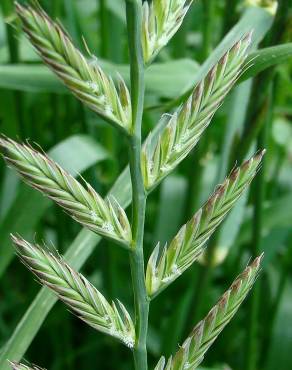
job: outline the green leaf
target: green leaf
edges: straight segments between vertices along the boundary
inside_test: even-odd
[[[155,233],[155,242],[159,241],[163,245],[169,240],[174,237],[174,231],[178,229],[181,224],[181,220],[186,199],[187,183],[185,178],[181,176],[175,175],[171,175],[162,183],[160,195],[159,208],[157,219],[158,220]]]
[[[56,93],[63,94],[69,92],[48,68],[42,65],[17,64],[19,65],[0,65],[0,88],[17,90],[36,93]],[[188,59],[184,59],[154,64],[147,70],[146,77],[146,86],[148,91],[163,97],[173,98],[183,92],[191,79],[193,79],[198,69],[198,64]],[[105,61],[98,61],[105,72],[116,77],[117,71],[127,81],[129,81],[129,74],[128,67],[124,65],[118,65]],[[175,80],[169,77],[174,75],[178,76]]]
[[[190,80],[194,78],[199,69],[199,64],[196,62],[189,59],[182,59],[178,60],[169,61],[164,63],[154,63],[147,69],[146,74],[146,87],[147,91],[151,92],[156,95],[168,98],[174,98],[179,95],[184,91]],[[176,78],[172,78],[173,75]]]
[[[16,197],[9,210],[6,214],[1,224],[0,229],[1,240],[0,249],[1,258],[0,261],[0,277],[11,261],[14,255],[13,249],[11,248],[10,233],[18,233],[25,237],[31,236],[34,232],[34,228],[46,210],[52,203],[34,190],[27,187],[27,185],[21,184]],[[92,139],[85,135],[77,135],[70,138],[55,146],[48,154],[59,163],[72,172],[73,176],[84,171],[95,163],[99,162],[107,158],[107,154],[105,150]],[[76,151],[76,147],[83,149]]]
[[[31,65],[19,64],[17,65],[0,65],[0,87],[6,89],[10,89],[37,93],[41,92],[45,93],[49,92],[56,93],[65,93],[66,91],[65,87],[60,83],[46,67],[38,65]]]
[[[292,195],[288,194],[270,203],[265,204],[263,213],[263,217],[264,233],[267,234],[271,230],[276,227],[291,227],[292,211],[292,207],[286,206],[292,203]],[[239,234],[237,242],[241,244],[248,242],[252,231],[253,223],[252,215],[250,213],[249,216],[244,223]]]
[[[292,302],[291,298],[292,294],[292,286],[291,281],[289,281],[284,291],[279,308],[275,323],[273,334],[271,341],[271,345],[270,350],[266,355],[268,356],[267,361],[267,370],[282,369],[287,369],[292,368],[292,363],[291,350],[292,346],[291,325],[290,325],[292,318]]]
[[[125,12],[124,1],[120,0],[109,0],[106,2],[109,10],[122,21],[125,23],[126,21]]]
[[[240,82],[256,76],[261,72],[270,67],[286,62],[291,59],[292,55],[292,43],[283,44],[275,46],[262,49],[258,51],[251,53],[246,61],[245,66],[246,64],[246,69],[239,81]]]

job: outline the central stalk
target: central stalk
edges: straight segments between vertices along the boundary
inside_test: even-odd
[[[126,0],[127,20],[130,58],[131,91],[132,111],[132,130],[130,139],[130,167],[132,186],[132,232],[133,236],[130,255],[130,262],[135,305],[135,318],[136,340],[133,351],[136,370],[148,370],[147,361],[147,336],[148,326],[149,304],[145,283],[144,254],[143,249],[144,227],[146,203],[146,195],[141,168],[141,131],[144,101],[144,92],[145,88],[144,77],[144,64],[141,40],[142,5],[141,0]]]

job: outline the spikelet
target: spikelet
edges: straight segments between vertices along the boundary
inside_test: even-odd
[[[188,99],[167,121],[159,137],[154,142],[151,133],[144,144],[141,163],[145,186],[148,191],[153,188],[166,176],[187,156],[197,143],[208,126],[215,113],[222,103],[225,97],[241,74],[244,62],[247,55],[247,50],[251,40],[251,34],[248,34],[234,45],[210,71],[205,79],[198,84]]]
[[[229,177],[222,184],[218,186],[213,194],[206,203],[193,217],[189,222],[182,227],[169,246],[166,245],[159,257],[160,245],[158,244],[154,250],[148,262],[146,274],[146,283],[148,295],[152,297],[156,295],[171,283],[196,261],[203,252],[207,241],[224,219],[235,203],[253,179],[257,172],[263,156],[264,151],[262,151],[239,167],[233,170]]]
[[[10,139],[0,139],[0,147],[4,153],[4,157],[9,165],[14,168],[26,183],[38,190],[61,206],[73,219],[94,232],[101,235],[115,240],[128,248],[131,238],[131,228],[125,212],[113,197],[103,200],[87,182],[85,187],[64,170],[60,166],[45,155],[38,152],[29,146],[24,144],[20,144]]]
[[[47,286],[83,321],[95,329],[118,339],[130,348],[134,347],[135,337],[135,332],[132,320],[126,309],[119,300],[117,307],[114,301],[111,305],[100,292],[82,275],[74,270],[59,256],[53,254],[37,245],[33,245],[18,237],[12,236],[12,239],[15,245],[17,253],[23,262],[35,275],[39,279],[41,283]]]
[[[14,362],[9,361],[10,366],[11,364],[12,370],[44,370],[46,369],[41,369],[41,368],[35,365],[28,366],[23,364],[19,363],[12,361]]]
[[[146,0],[143,4],[142,19],[142,45],[145,64],[147,64],[151,62],[159,52],[169,41],[178,30],[183,22],[184,18],[190,7],[193,1],[194,0],[154,0],[149,4]]]
[[[71,91],[76,97],[92,110],[105,118],[117,127],[129,131],[131,127],[131,104],[129,92],[122,78],[119,78],[119,89],[116,88],[112,78],[108,77],[96,63],[91,64],[73,44],[70,38],[60,25],[52,20],[39,6],[23,6],[16,2],[16,8],[18,15],[22,21],[23,29],[27,36],[39,55],[47,65]]]
[[[225,327],[230,321],[236,313],[239,307],[251,289],[258,275],[263,255],[254,260],[252,264],[246,268],[244,272],[235,280],[227,292],[222,296],[217,305],[213,307],[206,317],[196,325],[196,326],[175,355],[174,357],[170,357],[167,363],[163,357],[160,360],[154,370],[173,370],[177,369],[190,370],[195,370],[204,359],[205,354]]]

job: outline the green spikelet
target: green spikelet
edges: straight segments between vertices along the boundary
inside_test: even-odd
[[[123,209],[113,197],[103,200],[93,188],[86,182],[85,187],[64,170],[60,166],[45,155],[36,151],[28,145],[18,143],[10,139],[0,139],[0,147],[8,164],[17,171],[24,181],[47,196],[59,205],[78,222],[98,234],[115,240],[128,248],[131,241],[131,229],[126,215]]]
[[[169,41],[178,30],[180,27],[193,1],[194,0],[154,0],[150,3],[146,1],[143,4],[142,37],[142,43],[144,59],[145,63],[147,64],[151,62],[159,52]]]
[[[68,35],[59,24],[55,22],[38,6],[23,6],[16,2],[16,8],[18,15],[22,21],[23,29],[32,44],[40,56],[47,65],[61,80],[72,92],[76,97],[92,110],[105,118],[119,128],[129,131],[131,127],[131,106],[130,95],[126,86],[122,78],[119,78],[119,89],[116,88],[112,78],[108,77],[96,63],[90,63],[74,45]]]
[[[162,357],[154,370],[195,370],[200,364],[203,361],[205,354],[225,327],[235,315],[241,304],[246,297],[253,285],[258,275],[261,261],[263,256],[260,256],[249,266],[245,270],[234,282],[217,303],[203,320],[199,322],[185,341],[176,354],[167,361]]]
[[[132,349],[135,341],[135,333],[133,324],[131,318],[123,304],[118,301],[118,308],[115,303],[109,304],[102,294],[82,275],[74,270],[60,257],[37,245],[33,245],[18,237],[12,236],[17,252],[24,264],[37,276],[41,283],[47,286],[82,320],[95,329],[116,338]]]
[[[193,92],[185,103],[172,115],[168,117],[161,117],[167,121],[158,139],[153,140],[153,134],[149,135],[143,148],[142,159],[142,167],[145,187],[149,191],[156,186],[166,176],[186,157],[199,141],[206,128],[208,127],[214,115],[222,103],[227,94],[241,74],[243,65],[247,55],[247,50],[251,40],[251,35],[250,33],[234,45],[209,72],[206,78],[201,81],[195,88]]]
[[[151,298],[156,295],[165,288],[177,278],[189,267],[196,261],[203,252],[207,241],[216,229],[222,222],[228,213],[253,179],[257,172],[264,154],[264,150],[247,161],[240,167],[235,168],[230,175],[215,191],[206,203],[193,217],[189,222],[182,227],[169,246],[166,245],[159,257],[160,249],[160,244],[155,248],[148,262],[146,276],[146,283],[148,294]]]

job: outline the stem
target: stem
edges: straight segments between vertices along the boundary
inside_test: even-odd
[[[225,0],[224,14],[225,14],[224,20],[223,23],[223,28],[222,37],[224,37],[231,28],[236,22],[236,9],[238,2],[238,0]]]
[[[145,282],[143,241],[144,235],[144,227],[146,203],[146,195],[141,168],[141,129],[143,112],[145,84],[144,81],[144,65],[141,41],[141,1],[137,0],[126,0],[127,23],[130,55],[131,91],[132,109],[132,136],[130,139],[130,168],[132,184],[132,229],[133,237],[130,258],[131,271],[133,288],[135,305],[135,318],[136,340],[133,353],[136,370],[147,370],[147,348],[146,344],[148,327],[149,303]]]
[[[269,314],[269,322],[267,323],[267,327],[265,331],[265,335],[262,347],[261,359],[261,363],[265,369],[268,368],[268,358],[269,358],[266,354],[270,352],[273,337],[273,333],[275,325],[276,320],[281,306],[283,297],[287,284],[289,281],[290,273],[292,265],[292,243],[288,242],[287,246],[287,250],[282,261],[281,266],[281,272],[278,285],[277,287],[275,296]],[[291,233],[290,233],[287,240],[291,240]]]
[[[247,353],[246,362],[247,360],[246,369],[249,370],[256,370],[260,351],[259,346],[259,316],[260,304],[261,282],[259,281],[256,285],[251,295],[249,307],[247,334]],[[263,210],[266,190],[265,175],[265,159],[263,159],[261,172],[260,170],[255,180],[255,197],[253,221],[253,236],[250,249],[251,255],[259,255],[261,243],[264,222],[263,217]],[[270,108],[266,115],[261,131],[259,135],[257,145],[259,150],[265,148],[268,143],[268,129],[272,114],[273,106],[272,107],[271,86],[267,100],[267,104]]]
[[[264,119],[261,117],[265,117],[266,108],[265,104],[267,95],[269,91],[270,84],[274,77],[274,72],[275,68],[273,67],[261,74],[254,80],[250,102],[244,128],[240,145],[238,145],[238,149],[235,154],[237,155],[232,159],[242,161],[261,130]],[[278,44],[282,41],[283,36],[290,26],[289,21],[289,3],[285,0],[279,0],[277,13],[271,30],[269,32],[261,44],[262,47],[266,47]]]
[[[9,61],[11,64],[15,64],[19,63],[19,43],[17,37],[17,33],[10,24],[6,23],[5,27],[6,29],[6,35],[9,53]],[[23,138],[27,135],[25,124],[23,117],[23,108],[24,103],[23,98],[23,94],[18,91],[12,91],[12,98],[14,101],[14,107],[16,114],[18,129],[18,133]],[[9,17],[13,12],[14,6],[12,0],[5,0],[0,4],[4,17]]]
[[[101,51],[101,57],[106,59],[109,55],[109,45],[108,22],[108,18],[107,3],[106,5],[107,0],[99,0],[99,4],[100,10],[99,8],[100,22],[100,26],[101,44],[101,48],[100,53]]]
[[[206,0],[202,2],[203,10],[203,41],[202,60],[208,59],[207,58],[211,52],[212,48],[212,42],[214,34],[214,31],[212,27],[213,25],[214,14],[215,8],[215,2],[212,0]]]

